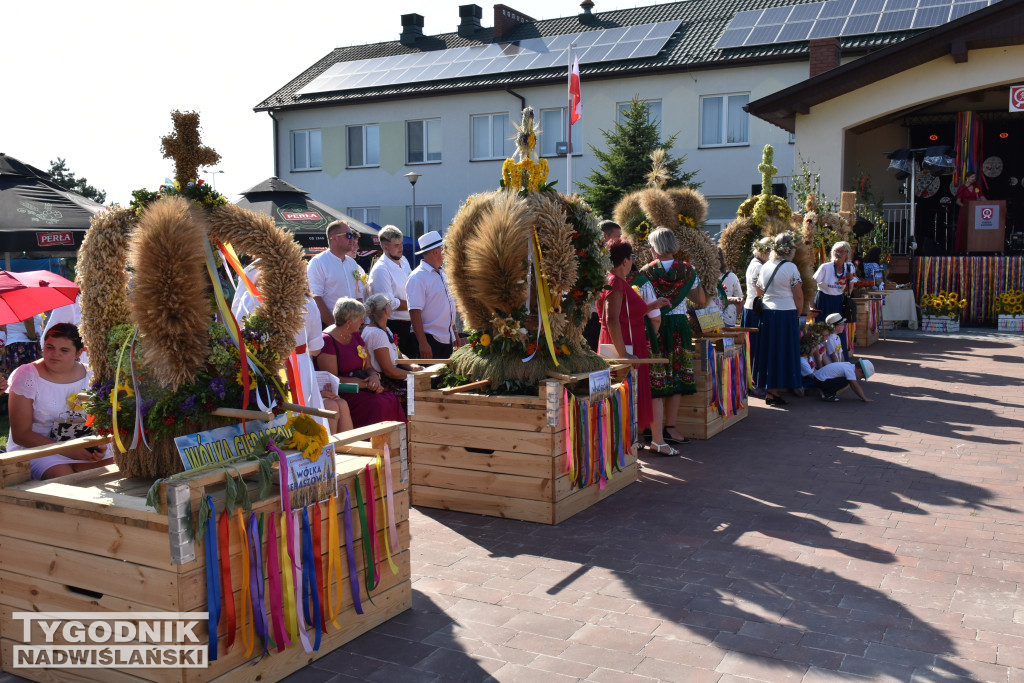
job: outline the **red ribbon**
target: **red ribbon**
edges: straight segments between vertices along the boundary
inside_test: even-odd
[[[223,607],[223,611],[227,618],[227,643],[225,651],[230,650],[235,638],[236,624],[234,598],[232,587],[229,546],[229,518],[226,508],[221,514],[218,524],[218,538],[221,588]],[[211,637],[216,637],[216,634],[211,634]]]

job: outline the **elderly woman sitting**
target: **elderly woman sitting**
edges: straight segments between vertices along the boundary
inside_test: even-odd
[[[380,376],[382,384],[386,389],[392,391],[404,403],[406,392],[406,379],[410,371],[422,369],[418,365],[404,364],[398,366],[398,360],[401,355],[397,345],[397,335],[388,328],[387,324],[393,309],[394,300],[386,294],[375,294],[367,299],[365,306],[369,323],[364,327],[362,334],[370,354],[370,361],[373,368]]]
[[[324,347],[315,360],[318,369],[338,376],[342,381],[358,385],[358,392],[342,394],[340,398],[348,404],[354,428],[366,426],[385,421],[405,421],[405,414],[396,395],[382,386],[380,373],[372,367],[367,346],[359,331],[366,313],[365,305],[354,299],[343,296],[334,306],[333,314],[335,323],[323,333]]]

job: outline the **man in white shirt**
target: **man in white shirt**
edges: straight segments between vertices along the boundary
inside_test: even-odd
[[[867,398],[858,380],[868,380],[874,373],[873,363],[866,359],[860,359],[856,363],[842,362],[831,363],[822,367],[814,372],[814,380],[821,393],[822,400],[828,402],[837,402],[839,399],[837,394],[849,387],[864,402],[871,402],[871,399]]]
[[[329,249],[316,255],[308,264],[307,271],[310,290],[320,312],[321,323],[325,326],[334,325],[333,309],[335,302],[342,297],[350,297],[362,301],[367,297],[366,272],[348,253],[358,241],[358,234],[342,220],[337,220],[328,225],[326,232]]]
[[[381,229],[378,237],[383,253],[370,270],[368,283],[371,294],[386,294],[393,302],[392,312],[388,321],[388,326],[398,338],[398,348],[409,357],[418,350],[418,343],[411,330],[411,321],[406,290],[406,285],[411,273],[411,267],[403,253],[403,235],[399,229],[391,224]]]
[[[411,325],[416,339],[419,357],[427,359],[446,359],[459,344],[455,326],[456,307],[448,289],[446,276],[441,269],[443,261],[443,241],[438,231],[430,231],[418,239],[419,250],[415,253],[423,257],[417,268],[413,270],[406,284]]]

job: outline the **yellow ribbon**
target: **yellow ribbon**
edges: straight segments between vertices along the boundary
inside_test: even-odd
[[[114,377],[114,387],[112,390],[112,431],[116,445],[121,453],[125,453],[128,449],[124,445],[121,440],[117,423],[117,419],[119,408],[118,396],[119,392],[118,388],[120,379],[122,364],[125,352],[132,341],[135,333],[135,328],[133,328],[132,334],[127,337],[120,350]]]
[[[399,570],[392,560],[389,541],[387,512],[387,497],[384,485],[383,458],[382,453],[378,452],[376,458],[375,466],[377,473],[377,480],[380,493],[382,511],[383,529],[383,534],[386,557],[389,567],[393,574],[398,574]],[[370,503],[373,504],[372,495]]]
[[[245,654],[246,660],[250,657],[254,648],[255,636],[252,606],[251,607],[249,554],[247,536],[242,510],[238,508],[236,512],[240,535],[241,549],[242,581],[242,590],[239,629],[241,633],[242,643],[245,648]]]
[[[332,493],[329,500],[328,511],[328,544],[329,548],[328,559],[328,572],[333,571],[335,579],[334,601],[330,601],[330,576],[324,575],[328,586],[327,591],[328,603],[325,607],[329,608],[329,615],[331,622],[336,628],[340,628],[336,620],[340,612],[341,593],[343,582],[342,566],[340,556],[340,543],[337,506],[336,496]]]
[[[534,254],[537,283],[537,293],[539,313],[541,318],[549,352],[555,366],[559,366],[549,319],[549,310],[551,306],[550,293],[541,264],[542,255],[535,225],[532,229],[532,246]]]
[[[606,479],[610,482],[612,478],[612,466],[614,462],[614,457],[612,453],[612,443],[611,432],[612,428],[610,416],[610,399],[606,399],[601,402],[602,423],[604,427],[602,437],[605,445],[603,451],[604,452]]]
[[[294,643],[298,642],[298,631],[297,612],[295,600],[295,590],[292,572],[292,561],[288,543],[286,514],[282,513],[279,517],[279,551],[282,579],[282,592],[285,627],[290,640]]]

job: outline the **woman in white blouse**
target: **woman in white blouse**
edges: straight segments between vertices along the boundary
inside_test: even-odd
[[[754,384],[766,392],[765,400],[768,405],[775,406],[785,405],[786,401],[779,395],[780,390],[801,387],[799,325],[798,316],[804,305],[801,277],[797,266],[790,262],[796,248],[796,239],[794,233],[786,232],[775,236],[770,261],[761,268],[756,283],[757,295],[763,298],[763,310],[760,317],[758,354],[754,372]]]
[[[366,312],[369,322],[363,329],[361,334],[369,352],[371,364],[381,377],[382,386],[396,394],[404,404],[406,393],[406,379],[410,371],[421,370],[421,366],[410,364],[398,364],[400,354],[397,345],[397,335],[388,328],[387,323],[393,309],[393,299],[385,294],[374,294],[365,301]]]

